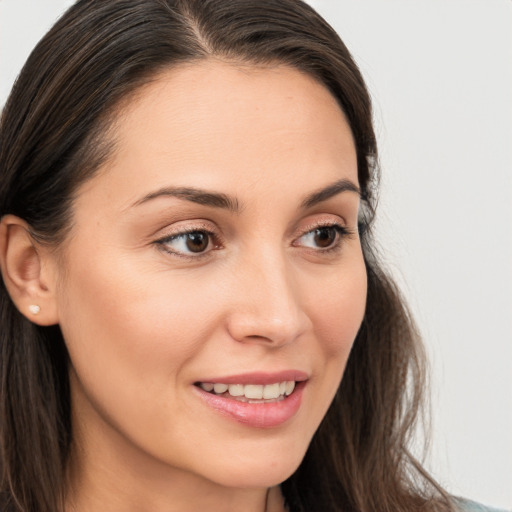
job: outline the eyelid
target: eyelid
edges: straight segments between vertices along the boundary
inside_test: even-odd
[[[218,229],[212,229],[212,222],[196,221],[179,223],[166,233],[160,236],[155,240],[152,243],[167,253],[180,258],[191,260],[197,260],[208,256],[214,250],[223,246],[223,238]],[[203,252],[195,253],[182,253],[178,251],[170,250],[166,244],[171,241],[194,232],[201,232],[207,234],[210,238],[211,248]]]
[[[221,238],[220,232],[216,225],[212,221],[201,219],[189,219],[191,220],[178,221],[160,229],[152,237],[158,239],[154,241],[167,239],[196,231],[202,231],[213,234]]]
[[[302,227],[298,235],[295,236],[293,240],[292,245],[296,247],[301,247],[316,254],[321,254],[328,255],[326,254],[337,252],[342,249],[344,239],[353,237],[357,232],[347,226],[345,222],[340,219],[338,216],[337,219],[329,218],[331,219],[324,218],[313,222],[305,227]],[[305,236],[320,228],[334,228],[338,234],[337,239],[334,244],[325,248],[313,248],[299,244],[298,241]]]
[[[324,227],[338,226],[348,232],[353,232],[353,229],[349,228],[349,223],[341,216],[334,214],[325,214],[321,216],[317,215],[312,219],[308,219],[294,230],[292,237],[295,240],[308,233],[316,229]]]

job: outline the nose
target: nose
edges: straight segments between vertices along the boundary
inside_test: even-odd
[[[240,342],[262,343],[274,346],[281,346],[295,341],[311,327],[311,323],[303,304],[300,284],[297,279],[293,277],[293,270],[287,266],[284,256],[267,255],[262,257],[243,262],[233,275],[233,298],[228,316],[227,324],[228,330],[232,338]]]

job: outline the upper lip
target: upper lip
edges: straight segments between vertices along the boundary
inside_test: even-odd
[[[240,384],[255,384],[264,385],[287,381],[294,381],[298,382],[308,380],[308,374],[302,371],[293,369],[295,370],[287,370],[276,372],[253,372],[235,375],[223,376],[202,379],[196,382],[209,383]]]

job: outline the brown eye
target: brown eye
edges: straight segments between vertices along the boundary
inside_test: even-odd
[[[337,233],[334,227],[322,227],[314,230],[314,241],[316,246],[322,248],[326,248],[330,246],[334,243],[336,239]]]
[[[347,231],[342,225],[334,225],[320,226],[307,232],[299,238],[297,244],[303,246],[315,249],[326,249],[335,248],[340,245],[343,236],[347,234]]]
[[[169,252],[173,253],[180,256],[190,256],[194,254],[200,254],[209,252],[213,247],[211,241],[214,236],[212,233],[202,230],[196,230],[177,234],[163,239],[157,242],[161,245]]]
[[[188,250],[195,253],[199,253],[205,251],[209,244],[209,235],[204,232],[196,231],[198,232],[193,232],[186,234],[186,246]]]

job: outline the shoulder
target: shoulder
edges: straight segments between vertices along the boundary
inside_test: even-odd
[[[476,502],[471,501],[467,500],[461,499],[458,502],[461,512],[507,512],[507,511],[490,507],[485,506]]]

